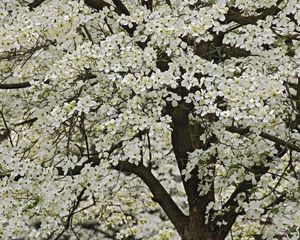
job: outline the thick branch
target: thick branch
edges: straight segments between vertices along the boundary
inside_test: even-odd
[[[222,207],[222,209],[230,208],[229,209],[228,213],[227,211],[224,215],[218,216],[214,221],[216,225],[219,220],[220,222],[225,221],[227,224],[221,228],[220,229],[218,235],[220,239],[224,239],[226,237],[235,221],[237,217],[237,216],[241,214],[240,212],[236,212],[236,210],[239,205],[237,201],[235,199],[240,193],[249,191],[253,186],[252,182],[250,181],[243,181],[243,182],[239,184],[235,190],[227,201]]]
[[[0,84],[0,89],[19,89],[31,87],[31,85],[29,81],[25,81],[27,82],[13,83],[4,83]],[[75,80],[87,80],[95,78],[95,75],[93,74],[87,73],[83,75],[79,75]],[[43,81],[44,84],[48,84],[51,82],[48,80]]]
[[[109,8],[113,6],[102,0],[84,0],[84,1],[88,6],[97,10],[97,11],[101,11],[104,7],[108,7]],[[114,0],[115,5],[116,3],[116,7],[114,10],[118,15],[122,15],[123,14],[128,15],[130,14],[128,10],[122,2],[123,1],[118,0]],[[130,36],[133,36],[133,34],[137,26],[136,25],[135,23],[132,28],[130,28],[126,25],[124,25],[122,26]],[[143,46],[144,49],[145,45],[146,44],[138,42],[138,44],[141,48]],[[122,5],[117,5],[119,3]]]
[[[222,209],[226,209],[229,208],[229,211],[227,212],[223,215],[219,216],[214,220],[215,224],[219,221],[223,221],[224,220],[227,224],[222,227],[219,232],[220,239],[224,239],[226,237],[235,221],[238,216],[246,213],[242,210],[240,211],[236,211],[236,210],[239,206],[238,202],[237,202],[236,198],[240,193],[244,193],[249,196],[250,194],[251,189],[256,186],[250,181],[245,180],[238,184],[238,185],[235,190],[231,195],[224,205],[223,204]],[[269,169],[270,168],[262,165],[260,166],[253,166],[249,171],[255,174],[255,178],[257,182],[261,179],[262,176],[268,172]],[[287,151],[288,150],[284,150],[280,152],[277,157],[282,157]],[[272,157],[267,156],[266,159],[269,163],[275,159]]]
[[[262,137],[271,141],[280,145],[284,147],[286,147],[290,149],[295,151],[300,152],[300,147],[298,145],[287,142],[275,136],[271,135],[267,133],[262,132],[260,135]]]
[[[127,8],[123,3],[121,0],[113,0],[113,2],[115,5],[118,10],[119,8],[119,12],[120,11],[125,15],[129,16],[130,14],[129,10]]]
[[[278,5],[284,0],[278,0],[277,2],[277,6],[272,6],[269,8],[262,9],[260,14],[255,16],[252,15],[248,16],[242,16],[240,12],[239,12],[235,9],[229,9],[226,15],[226,18],[227,22],[231,22],[233,21],[241,25],[254,24],[259,20],[264,20],[267,16],[272,15],[276,15],[280,12],[280,8],[279,10]]]
[[[155,178],[150,169],[142,165],[137,166],[133,164],[126,162],[122,162],[112,168],[119,171],[124,171],[136,174],[139,178],[140,177],[149,188],[153,195],[155,200],[162,208],[171,221],[174,225],[178,231],[180,235],[183,233],[184,228],[186,221],[187,223],[187,218],[173,200],[169,194],[157,179]]]
[[[151,0],[142,0],[142,2],[141,2],[143,6],[147,6],[145,7],[151,11],[153,11],[153,1]]]
[[[279,145],[290,149],[295,151],[300,152],[300,148],[298,145],[291,143],[288,142],[270,134],[263,132],[261,132],[259,136],[261,136],[261,137],[271,141]],[[245,135],[251,132],[249,127],[245,128],[240,128],[233,126],[231,126],[226,128],[227,131],[235,133],[239,133],[241,135]]]
[[[215,35],[213,40],[209,41],[201,41],[198,43],[196,43],[195,39],[190,37],[183,37],[182,40],[187,43],[191,48],[192,46],[194,50],[194,54],[195,54],[207,60],[222,61],[226,59],[243,57],[247,57],[251,55],[251,52],[236,46],[232,46],[224,44],[223,43],[223,39],[224,35],[225,34],[221,33],[219,35]]]
[[[111,8],[109,7],[113,6],[108,3],[102,0],[84,0],[85,4],[86,4],[90,7],[95,9],[99,11],[99,10],[103,10],[104,7]]]
[[[28,4],[29,9],[32,10],[35,8],[39,6],[44,2],[46,1],[44,0],[34,0],[32,3]]]
[[[20,83],[14,83],[0,84],[0,89],[16,89],[27,88],[31,86],[32,85],[28,82],[22,82]]]
[[[166,4],[171,8],[172,8],[172,5],[170,0],[165,0]]]

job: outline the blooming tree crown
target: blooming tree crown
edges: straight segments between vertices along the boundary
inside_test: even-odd
[[[264,239],[299,239],[300,214],[299,210],[300,132],[300,0],[223,0],[164,0],[106,0],[47,0],[1,0],[0,5],[0,129],[0,239],[9,239],[111,239],[177,239],[186,235],[182,225],[193,213],[194,206],[203,216],[202,226],[218,239]]]

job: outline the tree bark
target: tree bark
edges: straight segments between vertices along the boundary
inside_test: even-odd
[[[182,240],[221,240],[216,237],[217,235],[214,231],[214,227],[205,223],[206,207],[208,203],[214,200],[213,185],[209,193],[203,196],[200,196],[198,188],[201,183],[198,177],[198,170],[196,167],[191,173],[191,178],[185,182],[183,174],[182,177],[183,183],[186,194],[189,207],[189,214],[187,223],[184,226],[184,230],[182,235]],[[172,137],[172,143],[177,163],[181,174],[183,169],[185,169],[188,162],[188,153],[193,151],[197,148],[201,148],[203,144],[199,140],[199,136],[205,131],[200,127],[191,127],[188,116],[190,111],[186,106],[179,106],[173,109],[171,114],[173,126]]]

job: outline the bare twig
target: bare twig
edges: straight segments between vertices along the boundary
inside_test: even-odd
[[[10,141],[11,146],[13,147],[14,146],[11,136],[10,132],[11,132],[8,126],[3,113],[1,110],[1,116],[5,127]]]

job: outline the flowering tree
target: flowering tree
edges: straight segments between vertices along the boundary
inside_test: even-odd
[[[300,213],[299,209],[300,129],[300,0],[202,0],[23,0],[1,0],[0,5],[0,129],[0,239],[153,239],[213,240],[234,239],[299,239]]]

